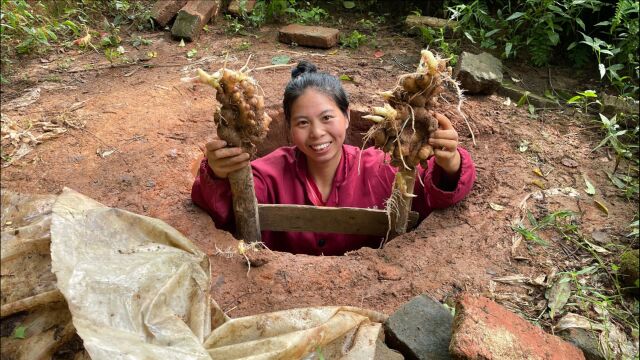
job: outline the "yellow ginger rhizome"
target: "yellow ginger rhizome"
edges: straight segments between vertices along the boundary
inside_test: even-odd
[[[218,136],[231,145],[241,147],[250,154],[255,154],[256,149],[255,145],[261,142],[268,132],[271,119],[264,111],[264,97],[258,94],[259,87],[256,81],[248,75],[249,71],[245,66],[238,71],[222,68],[211,75],[198,68],[198,81],[210,85],[216,89],[216,98],[221,105],[215,109],[214,118]]]
[[[379,93],[386,102],[383,106],[373,108],[370,115],[362,117],[375,123],[364,137],[364,144],[372,139],[375,147],[383,150],[390,158],[390,164],[398,168],[391,195],[387,202],[387,212],[389,216],[390,230],[396,235],[406,232],[406,225],[412,198],[417,164],[427,169],[427,159],[434,154],[433,148],[428,143],[429,139],[438,128],[438,123],[434,111],[441,93],[445,91],[445,85],[451,85],[455,90],[458,100],[458,113],[460,109],[462,96],[459,86],[452,78],[452,69],[447,64],[447,59],[438,58],[430,51],[426,49],[421,51],[421,58],[416,72],[400,76],[394,89]]]

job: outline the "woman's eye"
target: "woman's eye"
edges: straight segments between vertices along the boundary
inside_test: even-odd
[[[327,121],[332,119],[332,116],[330,115],[325,115],[323,118],[324,121]]]

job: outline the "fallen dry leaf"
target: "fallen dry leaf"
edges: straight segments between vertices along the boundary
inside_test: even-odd
[[[598,200],[594,200],[595,203],[600,210],[604,212],[607,216],[609,215],[609,211],[605,204],[602,202]]]
[[[542,189],[545,189],[545,186],[543,181],[539,179],[535,179],[531,181],[531,184],[536,186]]]
[[[564,157],[561,159],[561,163],[565,166],[566,166],[570,168],[574,168],[578,167],[579,164],[573,159],[569,157]]]
[[[581,315],[573,313],[566,313],[558,322],[555,327],[555,331],[561,331],[572,328],[579,328],[589,330],[596,330],[601,331],[605,328],[603,325],[595,322]]]
[[[571,294],[571,286],[570,282],[561,279],[554,283],[551,288],[549,288],[545,294],[548,300],[548,306],[550,310],[549,314],[552,320],[559,310],[560,311],[566,304]]]
[[[490,202],[489,205],[493,210],[498,211],[502,211],[506,208],[504,206]]]

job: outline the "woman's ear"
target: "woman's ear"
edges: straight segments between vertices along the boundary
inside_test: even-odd
[[[344,129],[348,129],[349,128],[350,118],[350,108],[347,108],[347,113],[346,118],[347,122],[346,123],[346,128]]]

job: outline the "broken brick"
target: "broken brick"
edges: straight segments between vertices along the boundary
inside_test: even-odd
[[[167,26],[176,15],[181,8],[187,3],[187,0],[158,0],[154,5],[151,10],[151,16],[155,23],[163,27]]]
[[[204,26],[213,16],[218,14],[220,7],[220,0],[190,0],[179,12],[173,25],[171,31],[173,37],[180,38],[190,41],[195,40]]]
[[[449,351],[454,359],[482,359],[486,360],[501,359],[525,359],[556,360],[569,359],[580,360],[585,359],[583,352],[573,345],[556,336],[548,334],[541,329],[496,303],[484,297],[465,294],[460,299],[457,305]]]
[[[330,28],[315,26],[308,26],[296,24],[292,24],[284,27],[279,30],[278,40],[283,43],[290,44],[294,43],[301,46],[320,48],[328,49],[337,45],[338,41],[339,30]]]

